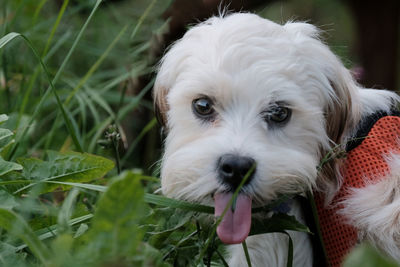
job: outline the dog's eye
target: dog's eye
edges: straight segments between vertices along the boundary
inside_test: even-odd
[[[202,97],[204,98],[200,98],[193,100],[192,105],[193,110],[195,114],[201,118],[206,119],[208,119],[212,117],[214,113],[213,103],[212,103],[211,99],[210,99],[206,97]]]
[[[277,124],[281,124],[285,122],[290,118],[291,114],[291,109],[290,109],[286,107],[277,105],[270,108],[268,111],[264,112],[263,116],[266,121],[267,119],[267,122],[272,122]]]

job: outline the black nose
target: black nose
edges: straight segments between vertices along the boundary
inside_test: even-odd
[[[255,160],[249,157],[245,157],[232,154],[225,154],[219,158],[217,169],[220,178],[222,182],[228,185],[233,189],[235,189],[238,187],[242,180],[255,163]],[[252,172],[244,184],[248,184],[251,180],[255,171]]]

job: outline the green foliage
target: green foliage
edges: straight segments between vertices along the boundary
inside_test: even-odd
[[[19,216],[13,212],[9,210],[0,208],[0,227],[9,231],[10,234],[18,237],[22,239],[27,245],[31,250],[33,254],[37,257],[44,266],[49,266],[51,260],[50,257],[49,249],[40,241],[32,230],[27,224],[24,219]]]
[[[400,266],[400,265],[386,256],[385,256],[380,252],[367,243],[363,243],[354,249],[347,257],[344,263],[343,267],[377,267],[375,266],[384,267],[396,267]]]
[[[214,233],[221,218],[213,219],[213,207],[171,199],[151,193],[160,186],[158,178],[149,176],[142,164],[152,148],[138,148],[141,141],[155,130],[156,121],[152,114],[152,102],[146,97],[154,84],[154,79],[145,84],[140,92],[135,90],[135,84],[154,70],[155,58],[151,50],[154,40],[162,38],[167,25],[161,15],[173,1],[147,0],[123,1],[92,1],[2,0],[0,14],[0,140],[0,266],[226,266],[225,247]],[[268,220],[253,220],[251,235],[280,232],[289,236],[288,267],[292,264],[293,248],[292,241],[287,231],[309,232],[308,228],[296,221],[294,217],[274,212]],[[266,207],[253,209],[253,213],[267,213],[282,202],[287,201],[289,197],[283,197]],[[349,266],[357,266],[354,259],[367,258],[365,254],[352,254]],[[126,148],[127,139],[131,139],[130,146]]]
[[[87,236],[88,244],[94,257],[106,259],[110,261],[121,261],[123,256],[129,258],[135,255],[138,249],[138,246],[144,234],[143,230],[139,228],[140,222],[150,212],[143,201],[143,197],[144,193],[137,176],[130,172],[127,172],[113,179],[108,189],[98,202],[95,214],[94,214],[92,226]]]
[[[49,182],[89,182],[95,179],[103,177],[104,175],[114,167],[114,163],[108,159],[86,153],[68,152],[61,153],[54,151],[47,151],[47,155],[48,159],[45,161],[35,158],[20,158],[17,160],[19,164],[23,166],[23,170],[22,174],[23,178],[31,182],[30,184],[18,189],[15,193],[23,192],[35,185],[43,183],[48,183],[44,185],[43,184],[40,192],[43,193],[51,191],[60,186],[64,188],[66,187],[61,184],[52,184]]]
[[[18,171],[22,170],[23,167],[19,164],[13,162],[7,161],[6,161],[0,156],[0,177],[1,177],[9,173],[14,171]],[[12,137],[14,136],[13,132],[7,129],[1,128],[0,129],[0,152],[4,150],[4,148],[9,146],[13,141]],[[0,124],[8,120],[8,116],[4,114],[0,114]]]

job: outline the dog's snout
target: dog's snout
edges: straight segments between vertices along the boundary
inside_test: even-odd
[[[234,189],[238,187],[242,180],[252,167],[255,163],[255,160],[249,157],[245,157],[232,154],[225,154],[219,158],[218,165],[217,167],[219,176],[222,181],[230,186]],[[249,183],[253,176],[254,170],[247,179],[245,184]]]

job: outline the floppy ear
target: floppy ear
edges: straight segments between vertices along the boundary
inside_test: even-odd
[[[345,153],[346,141],[347,137],[351,134],[360,118],[359,111],[359,101],[357,97],[358,88],[349,71],[341,64],[339,60],[335,60],[334,65],[335,70],[331,72],[335,77],[327,77],[329,81],[333,94],[331,100],[325,109],[326,131],[331,143],[330,151],[322,147],[322,161],[324,161],[320,172],[318,185],[326,194],[326,203],[330,202],[336,192],[340,187],[342,182],[340,170],[341,162]]]
[[[326,204],[332,200],[334,195],[341,185],[342,182],[340,168],[343,157],[341,157],[345,152],[346,144],[357,129],[357,127],[363,117],[367,117],[372,114],[379,111],[391,114],[392,110],[396,106],[400,99],[398,95],[393,92],[382,90],[367,89],[359,87],[348,70],[337,59],[338,67],[333,73],[336,78],[332,77],[328,77],[335,96],[335,99],[327,106],[325,111],[326,125],[326,131],[328,136],[332,142],[332,147],[337,148],[336,151],[322,151],[322,158],[330,152],[332,158],[321,167],[319,178],[319,184],[326,193]]]
[[[343,138],[354,126],[357,114],[354,114],[355,110],[353,106],[354,102],[353,99],[355,94],[350,90],[354,90],[355,85],[352,80],[344,81],[347,79],[341,79],[334,81],[330,80],[330,84],[336,97],[326,108],[325,112],[326,122],[326,128],[327,134],[331,141],[335,144],[340,144],[345,141]]]
[[[156,84],[153,91],[154,105],[154,110],[156,118],[159,124],[164,128],[166,128],[167,122],[167,112],[169,108],[166,97],[167,97],[168,91],[165,87]]]

